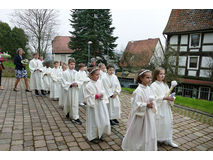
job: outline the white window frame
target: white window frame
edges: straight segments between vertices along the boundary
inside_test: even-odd
[[[189,47],[190,48],[200,48],[201,46],[201,33],[196,33],[194,34],[190,34]],[[199,42],[199,46],[191,46],[191,36],[196,34],[199,34],[200,36]]]
[[[187,69],[192,70],[198,70],[199,66],[199,61],[200,57],[199,56],[188,56],[188,62]],[[190,68],[190,58],[192,57],[194,57],[192,58],[197,57],[198,58],[197,63],[197,67],[195,68]]]
[[[200,96],[201,88],[208,88],[209,89],[208,94],[208,101],[210,98],[210,91],[211,91],[210,87],[206,87],[200,86],[199,89],[198,99],[200,99]]]

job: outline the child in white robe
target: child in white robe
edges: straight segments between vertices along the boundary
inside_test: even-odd
[[[119,122],[120,121],[116,120],[120,118],[120,111],[121,113],[120,104],[119,95],[121,91],[121,88],[120,83],[117,77],[114,73],[115,70],[113,65],[108,65],[107,68],[107,75],[102,78],[102,82],[105,89],[106,94],[109,100],[109,103],[107,105],[109,113],[110,120],[110,124],[113,125],[119,124]]]
[[[31,90],[35,90],[35,95],[38,96],[39,96],[39,90],[40,90],[42,95],[44,96],[46,95],[44,91],[44,85],[42,77],[43,75],[43,66],[42,62],[38,59],[39,55],[38,53],[34,53],[33,56],[34,57],[29,63],[29,68],[31,73],[30,80],[30,88]]]
[[[165,80],[165,71],[163,68],[159,68],[155,70],[152,83],[151,85],[151,89],[152,89],[156,99],[156,101],[158,113],[156,116],[156,125],[157,135],[157,139],[159,142],[163,142],[173,147],[178,147],[178,145],[172,142],[172,129],[173,128],[172,124],[173,122],[173,118],[171,109],[169,101],[173,102],[174,100],[175,99],[168,96],[167,95],[169,92],[169,88]]]
[[[79,66],[79,70],[78,72],[79,76],[79,80],[82,84],[82,85],[79,91],[79,102],[80,106],[84,106],[85,104],[83,92],[85,88],[86,85],[90,80],[85,71],[85,65],[82,63],[80,63]]]
[[[153,101],[154,95],[152,92],[151,88],[148,86],[151,81],[151,71],[142,69],[138,74],[136,81],[139,85],[135,91],[134,91],[132,96],[131,103],[132,108],[129,119],[128,120],[127,131],[125,136],[122,142],[122,149],[128,151],[156,151],[157,149],[157,138],[156,134],[155,117],[156,110],[155,106],[155,102]]]
[[[46,92],[46,93],[50,93],[50,88],[51,74],[52,68],[50,67],[50,63],[49,62],[45,62],[45,66],[43,68],[43,75],[44,89]]]
[[[82,123],[79,118],[79,89],[80,89],[82,84],[81,83],[79,80],[78,72],[75,69],[75,60],[74,58],[70,58],[68,62],[68,68],[67,70],[63,72],[64,86],[63,84],[64,89],[68,92],[67,98],[65,99],[64,110],[65,113],[67,118],[69,117],[72,121],[74,123],[81,125]]]
[[[54,68],[52,70],[51,74],[50,89],[50,98],[56,101],[57,100],[59,99],[59,91],[58,93],[59,89],[59,82],[58,82],[60,78],[59,73],[60,75],[61,70],[59,69],[59,65],[58,61],[54,61]]]
[[[102,80],[106,75],[106,67],[104,63],[99,63],[98,68],[99,66],[100,72],[100,80]]]
[[[88,140],[94,142],[94,143],[98,143],[103,140],[103,134],[111,135],[111,130],[109,116],[107,107],[106,103],[108,103],[108,99],[106,96],[103,86],[102,82],[99,79],[100,73],[99,69],[96,67],[90,71],[90,76],[91,80],[90,81],[86,86],[84,93],[84,96],[87,104],[86,119],[86,135]]]
[[[64,105],[64,101],[67,97],[67,91],[65,91],[63,87],[65,83],[64,79],[63,78],[63,72],[67,70],[68,67],[66,63],[63,63],[62,66],[62,70],[59,74],[60,79],[59,80],[59,106],[63,107]]]

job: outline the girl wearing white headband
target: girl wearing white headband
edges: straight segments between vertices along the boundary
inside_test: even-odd
[[[104,140],[103,137],[104,134],[110,135],[111,133],[111,129],[110,125],[109,114],[107,108],[108,99],[104,90],[104,88],[101,80],[99,80],[100,75],[100,71],[99,68],[95,67],[90,72],[90,81],[86,86],[84,92],[84,97],[87,105],[86,116],[86,135],[88,140],[94,143],[99,143],[99,142]]]
[[[151,81],[151,71],[147,70],[141,70],[138,74],[136,81],[139,85],[135,91],[133,93],[131,101],[131,105],[132,107],[127,126],[127,131],[122,143],[122,149],[128,151],[156,151],[157,149],[157,138],[156,134],[155,117],[155,112],[152,111],[155,107],[155,103],[153,100],[154,95],[152,92],[151,88],[148,86]]]

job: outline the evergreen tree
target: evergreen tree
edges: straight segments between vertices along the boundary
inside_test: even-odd
[[[19,48],[22,48],[25,52],[25,57],[27,57],[26,45],[28,41],[27,37],[23,29],[15,27],[14,27],[11,32],[11,43],[14,45],[12,45],[10,50],[12,51],[11,54],[11,56],[14,56],[16,54],[16,50]]]
[[[10,54],[11,50],[10,52],[11,44],[11,30],[10,26],[6,23],[2,22],[0,22],[0,47],[2,52],[6,52],[7,51],[10,55],[11,53]]]
[[[113,51],[116,46],[115,42],[117,38],[112,35],[115,28],[115,27],[110,26],[112,25],[112,16],[109,9],[75,9],[71,11],[72,20],[71,18],[70,22],[71,20],[71,25],[74,30],[75,31],[70,31],[71,35],[71,40],[69,44],[69,47],[75,51],[71,56],[75,58],[77,62],[77,63],[81,62],[85,63],[88,62],[88,42],[91,41],[92,43],[90,46],[90,57],[100,57],[105,64],[107,60],[103,57],[107,55],[110,58],[114,58],[114,54]]]
[[[14,57],[18,48],[22,48],[25,52],[26,54],[26,46],[28,41],[27,37],[22,29],[15,27],[11,30],[10,26],[6,23],[2,22],[0,22],[0,47],[2,52],[7,52],[13,57]]]

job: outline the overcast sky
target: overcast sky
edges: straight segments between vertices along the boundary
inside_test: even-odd
[[[115,26],[114,35],[118,37],[117,41],[116,42],[118,45],[117,50],[121,50],[125,49],[126,45],[127,45],[128,41],[135,40],[141,40],[151,38],[160,38],[164,45],[165,39],[162,34],[163,30],[165,27],[167,23],[171,10],[172,9],[134,9],[130,10],[126,9],[113,9],[111,10],[113,22],[112,26]],[[60,16],[61,24],[59,30],[59,34],[62,35],[70,35],[68,31],[72,29],[71,28],[70,23],[68,19],[70,18],[70,11],[68,10],[60,10]]]
[[[111,10],[113,22],[112,26],[116,27],[115,28],[114,32],[114,36],[117,36],[118,38],[116,42],[118,45],[116,49],[119,50],[124,50],[128,42],[128,41],[135,40],[141,40],[151,38],[160,38],[162,42],[163,46],[164,45],[165,39],[162,34],[163,30],[165,27],[167,23],[171,10],[172,9],[130,9],[132,10],[126,9],[113,9]],[[59,18],[58,35],[61,36],[70,36],[70,35],[69,31],[72,30],[69,19],[71,18],[69,9],[60,9],[59,11],[59,15],[58,20]],[[4,9],[0,9],[0,21],[2,21],[8,23],[11,27],[15,27],[14,26],[10,21],[10,16],[13,11],[13,10]]]
[[[122,51],[124,50],[128,42],[129,41],[142,40],[150,38],[160,38],[160,39],[164,47],[165,39],[162,33],[167,23],[172,8],[192,8],[190,7],[198,8],[202,8],[209,7],[210,0],[202,0],[203,3],[190,3],[193,1],[189,1],[183,0],[175,1],[165,0],[157,1],[149,0],[150,1],[134,0],[129,1],[123,0],[105,0],[107,1],[99,0],[88,0],[83,3],[83,0],[73,1],[69,0],[69,1],[64,0],[56,1],[49,3],[43,0],[31,1],[30,4],[26,2],[27,0],[20,0],[13,3],[9,2],[12,0],[3,1],[3,6],[1,3],[0,9],[0,21],[7,22],[12,27],[14,27],[12,23],[10,23],[10,14],[14,11],[11,9],[2,9],[1,7],[12,8],[61,8],[63,9],[59,9],[59,17],[58,36],[71,36],[69,32],[73,28],[71,28],[69,19],[71,18],[70,14],[70,10],[76,8],[112,8],[111,10],[113,22],[112,26],[115,26],[114,35],[118,37],[116,42],[118,45],[116,49]],[[31,5],[26,7],[26,4]],[[20,2],[24,1],[25,3]]]

